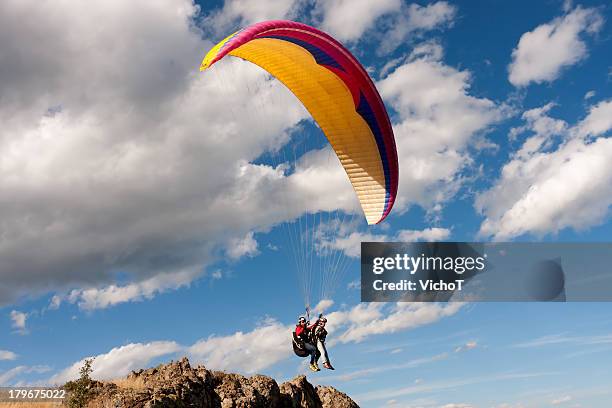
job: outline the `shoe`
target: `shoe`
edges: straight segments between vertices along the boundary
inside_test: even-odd
[[[311,364],[310,363],[309,368],[314,372],[320,371],[320,370],[316,364]]]
[[[326,362],[324,364],[323,362],[323,367],[330,370],[335,370],[335,369],[330,363]]]

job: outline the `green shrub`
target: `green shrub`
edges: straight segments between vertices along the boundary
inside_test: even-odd
[[[65,384],[63,388],[67,391],[68,395],[66,403],[69,408],[84,408],[93,396],[93,391],[92,389],[94,381],[92,380],[90,375],[93,371],[92,365],[94,359],[90,358],[85,360],[83,365],[80,369],[80,378],[74,381],[70,381]]]

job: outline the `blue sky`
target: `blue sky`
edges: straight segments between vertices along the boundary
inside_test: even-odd
[[[305,306],[283,222],[305,214],[354,210],[354,195],[319,131],[296,100],[284,87],[246,62],[227,60],[202,75],[197,70],[202,56],[217,41],[238,28],[263,19],[288,18],[314,25],[341,40],[370,71],[391,115],[400,158],[399,199],[390,217],[380,226],[368,228],[356,217],[324,243],[346,259],[346,271],[325,309],[329,319],[331,357],[337,370],[308,376],[311,382],[334,385],[366,407],[504,408],[533,407],[608,407],[612,391],[612,306],[602,303],[359,304],[357,248],[362,240],[549,241],[609,241],[611,233],[612,176],[611,7],[603,1],[477,2],[328,1],[292,0],[203,2],[177,0],[169,2],[99,2],[90,5],[23,3],[0,5],[0,121],[0,326],[0,385],[64,381],[75,376],[84,357],[96,356],[94,376],[110,378],[186,355],[196,364],[248,374],[264,373],[283,381],[305,371],[305,365],[291,353],[287,332]]]

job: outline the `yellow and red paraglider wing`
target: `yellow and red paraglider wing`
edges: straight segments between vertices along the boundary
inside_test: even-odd
[[[208,68],[227,54],[247,60],[263,68],[287,86],[303,104],[321,128],[335,151],[355,190],[369,225],[381,222],[389,213],[396,198],[398,179],[397,153],[391,125],[383,103],[372,81],[362,66],[341,44],[325,33],[303,24],[289,21],[270,21],[256,24],[233,34],[216,45],[206,56],[200,70]]]

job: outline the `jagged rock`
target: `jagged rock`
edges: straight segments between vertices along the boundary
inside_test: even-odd
[[[205,408],[358,408],[357,404],[346,395],[331,387],[313,387],[303,375],[284,383],[279,386],[274,379],[263,375],[255,375],[251,377],[217,371],[213,372],[202,366],[192,368],[186,357],[179,361],[143,370],[132,371],[126,378],[107,382],[94,382],[95,396],[88,404],[88,408],[182,408],[186,407]]]
[[[215,372],[216,381],[214,390],[220,398],[222,408],[271,407],[280,407],[280,391],[276,382],[271,378],[261,375],[256,375],[249,378],[236,374],[228,374],[220,372]]]
[[[337,390],[333,387],[327,386],[317,386],[316,389],[317,394],[321,403],[321,408],[360,408],[348,395]]]
[[[322,407],[318,396],[313,386],[306,380],[306,376],[302,375],[280,385],[280,390],[284,397],[284,405],[285,407],[315,408]]]

